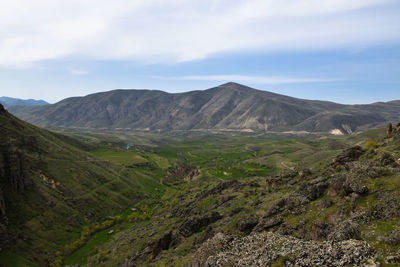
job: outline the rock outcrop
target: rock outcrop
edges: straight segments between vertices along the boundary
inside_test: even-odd
[[[365,152],[365,150],[359,146],[355,146],[348,149],[344,150],[341,154],[337,155],[333,161],[332,166],[335,167],[337,166],[346,164],[346,163],[358,160]]]

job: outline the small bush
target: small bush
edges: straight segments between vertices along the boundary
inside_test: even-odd
[[[367,148],[375,148],[379,147],[379,145],[376,141],[372,140],[368,140],[365,145]]]

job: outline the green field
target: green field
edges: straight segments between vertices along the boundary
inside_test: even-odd
[[[132,151],[118,151],[110,149],[99,149],[91,152],[94,156],[95,156],[106,160],[116,164],[127,165],[131,165],[145,163],[148,161],[137,153]]]

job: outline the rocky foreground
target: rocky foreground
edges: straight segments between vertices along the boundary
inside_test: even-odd
[[[144,266],[349,266],[400,266],[400,167],[399,163],[400,151],[400,136],[388,136],[372,146],[353,146],[343,150],[321,164],[308,168],[304,165],[264,177],[250,177],[245,179],[220,181],[210,184],[190,174],[192,169],[184,168],[180,171],[171,172],[170,183],[177,183],[181,188],[173,194],[171,198],[155,208],[150,220],[140,222],[128,230],[117,235],[111,242],[101,247],[100,253],[88,259],[88,266],[121,266],[125,267]],[[193,178],[189,179],[172,180],[173,174],[183,172]]]
[[[238,238],[220,233],[216,234],[213,238],[204,243],[197,251],[190,266],[269,266],[273,263],[280,263],[286,266],[346,266],[350,264],[357,265],[372,266],[376,266],[375,257],[375,253],[366,241],[352,240],[348,240],[339,242],[329,241],[320,242],[316,241],[307,241],[288,236],[278,234],[270,232],[265,232],[261,233],[254,233],[248,236],[242,238]]]

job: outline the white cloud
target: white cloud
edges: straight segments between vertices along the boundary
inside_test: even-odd
[[[164,62],[171,63],[202,59],[220,53],[231,53],[247,51],[262,51],[267,52],[283,50],[294,51],[346,48],[351,49],[390,42],[398,42],[400,38],[400,25],[399,6],[395,0],[295,0],[201,0],[115,0],[111,2],[104,0],[2,0],[0,4],[0,66],[26,66],[36,62],[73,56],[110,60],[111,59],[136,60],[144,62]]]
[[[217,81],[221,82],[225,81],[246,82],[250,83],[267,84],[281,84],[304,83],[309,83],[330,82],[339,81],[339,79],[331,79],[315,78],[293,77],[271,76],[259,76],[237,75],[195,75],[191,76],[184,76],[165,78],[166,79],[189,80],[198,80]],[[162,76],[157,78],[163,78]]]
[[[70,71],[72,73],[70,74],[79,75],[86,75],[90,72],[88,70],[74,69]]]

